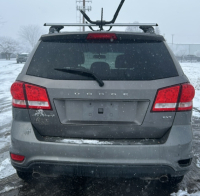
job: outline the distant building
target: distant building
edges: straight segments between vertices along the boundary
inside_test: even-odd
[[[168,44],[174,53],[175,55],[181,57],[179,56],[191,55],[195,55],[199,57],[200,57],[200,44]]]

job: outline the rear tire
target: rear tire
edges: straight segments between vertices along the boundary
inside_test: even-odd
[[[171,186],[175,186],[181,182],[182,182],[182,181],[184,177],[185,176],[182,176],[178,177],[171,177],[168,182]]]
[[[32,173],[26,172],[17,171],[17,174],[19,178],[27,182],[29,182],[33,180]]]

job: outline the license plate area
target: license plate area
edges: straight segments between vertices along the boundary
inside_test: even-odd
[[[65,102],[66,106],[67,121],[81,121],[96,122],[100,121],[101,122],[116,122],[114,121],[121,122],[133,122],[136,114],[136,104],[133,102],[124,102],[98,101],[67,101]]]
[[[72,124],[76,123],[87,124],[98,124],[121,123],[129,123],[134,124],[141,125],[147,109],[149,102],[145,101],[112,101],[106,100],[108,101],[88,100],[54,100],[56,107],[61,123],[66,124]]]

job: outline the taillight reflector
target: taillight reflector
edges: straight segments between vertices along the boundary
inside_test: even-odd
[[[13,98],[12,105],[15,107],[24,108],[37,109],[41,109],[50,110],[51,108],[51,107],[47,93],[46,89],[44,87],[36,86],[34,85],[21,82],[15,82],[11,87],[11,93]]]
[[[87,40],[96,40],[100,39],[109,40],[116,40],[117,39],[116,34],[112,33],[90,33],[89,35],[88,33]]]
[[[19,155],[18,155],[11,153],[10,155],[12,160],[19,162],[23,162],[25,158],[25,156]]]
[[[24,86],[22,82],[16,82],[12,84],[11,89],[11,94],[13,98],[12,103],[13,106],[16,107],[25,108],[27,107],[26,104],[24,90]]]
[[[195,90],[193,86],[191,84],[187,83],[188,84],[183,84],[166,88],[158,90],[158,91],[153,107],[152,111],[154,112],[175,111],[185,111],[192,110],[193,105],[192,102],[193,99],[195,94]]]
[[[180,98],[178,106],[178,111],[191,110],[193,106],[193,102],[192,101],[195,95],[195,91],[194,87],[190,84],[182,84],[182,86]]]

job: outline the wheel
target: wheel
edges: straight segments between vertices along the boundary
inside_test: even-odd
[[[17,173],[18,177],[27,182],[33,180],[32,173],[26,172],[17,171]]]

